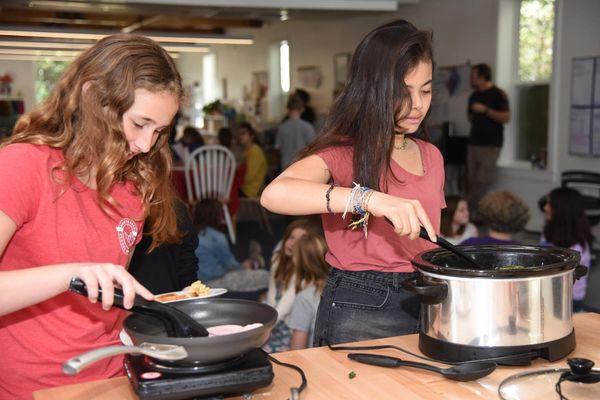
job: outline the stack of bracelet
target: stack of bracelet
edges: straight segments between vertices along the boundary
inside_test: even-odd
[[[347,200],[345,210],[342,216],[343,219],[345,219],[346,214],[350,209],[352,213],[362,216],[358,220],[352,221],[348,226],[349,228],[354,229],[358,227],[362,227],[365,237],[367,237],[368,222],[370,214],[367,210],[369,200],[374,191],[366,187],[363,187],[353,181],[354,185]]]

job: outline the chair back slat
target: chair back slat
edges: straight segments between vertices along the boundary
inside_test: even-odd
[[[191,153],[185,163],[185,170],[186,184],[188,187],[188,200],[191,202],[209,198],[215,199],[229,197],[230,190],[232,185],[236,167],[235,157],[231,151],[225,147],[220,145],[205,145]]]

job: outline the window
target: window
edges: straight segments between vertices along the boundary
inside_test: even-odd
[[[519,5],[518,28],[518,61],[513,95],[514,95],[512,110],[516,135],[516,150],[515,159],[525,161],[530,161],[535,168],[545,168],[547,164],[549,86],[552,70],[555,0],[521,0]]]
[[[34,68],[36,76],[35,77],[35,100],[38,104],[45,100],[52,91],[55,85],[66,69],[70,62],[64,61],[40,60],[35,63]]]

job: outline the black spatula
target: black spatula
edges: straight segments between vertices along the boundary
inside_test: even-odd
[[[174,337],[203,337],[208,336],[208,332],[205,327],[196,321],[190,316],[182,311],[172,306],[155,301],[149,301],[136,294],[132,309],[125,310],[153,316],[161,320],[164,325],[168,335]],[[69,288],[72,292],[88,297],[86,284],[81,279],[74,277],[71,281]],[[123,302],[124,296],[121,289],[115,287],[114,292],[114,306],[125,309]],[[98,301],[102,300],[102,290],[99,289]]]

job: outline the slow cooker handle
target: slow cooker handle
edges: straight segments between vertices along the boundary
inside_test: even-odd
[[[578,265],[574,270],[573,277],[574,282],[579,279],[583,277],[587,274],[588,270],[588,267],[582,265]]]
[[[403,281],[402,286],[404,289],[417,295],[422,304],[432,305],[441,303],[447,296],[448,288],[445,282],[438,283],[428,282],[424,281],[422,277],[413,277],[415,278],[410,278]]]

